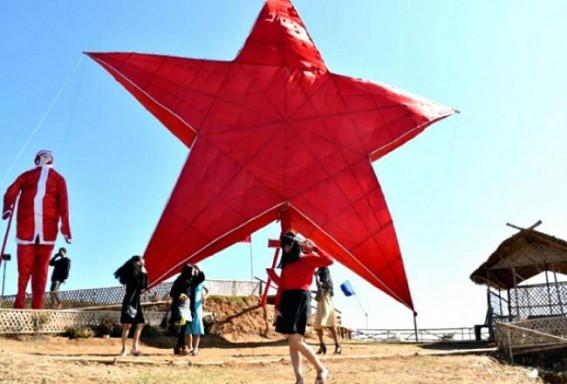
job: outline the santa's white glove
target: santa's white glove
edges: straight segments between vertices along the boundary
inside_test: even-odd
[[[66,236],[64,236],[65,240],[67,244],[71,244],[72,241],[70,237]]]

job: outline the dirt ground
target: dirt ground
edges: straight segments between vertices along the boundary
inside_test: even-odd
[[[196,356],[175,357],[172,352],[174,337],[163,337],[142,341],[143,356],[117,357],[120,347],[120,340],[116,338],[71,339],[53,336],[19,336],[15,337],[0,337],[0,383],[49,383],[68,384],[109,383],[131,384],[138,383],[179,383],[184,382],[213,384],[252,383],[295,383],[285,342],[280,338],[266,338],[252,337],[247,340],[228,342],[214,336],[206,336],[200,354]],[[478,354],[452,354],[450,349],[408,344],[371,343],[343,341],[343,355],[328,355],[321,358],[331,373],[329,383],[365,384],[370,383],[400,383],[447,384],[451,383],[490,384],[498,383],[507,384],[542,383],[530,369],[503,364],[486,355]],[[316,377],[314,371],[305,360],[303,367],[306,383],[312,383]],[[314,340],[308,340],[314,346]]]
[[[177,339],[153,328],[145,328],[142,338],[142,356],[118,357],[121,347],[120,339],[98,337],[71,339],[60,336],[35,335],[0,337],[0,383],[82,384],[101,383],[119,384],[182,383],[231,384],[257,383],[290,384],[295,382],[285,340],[272,329],[273,307],[260,307],[258,297],[229,297],[219,296],[208,299],[205,309],[208,314],[207,334],[203,339],[199,356],[174,357],[173,348]],[[343,354],[321,356],[322,362],[330,371],[329,383],[368,384],[517,384],[542,383],[532,369],[503,364],[485,354],[459,351],[464,345],[446,344],[431,344],[427,345],[359,342],[352,340],[341,340]],[[314,383],[316,373],[304,359],[303,368],[306,383]],[[311,330],[307,341],[314,349],[318,346]]]

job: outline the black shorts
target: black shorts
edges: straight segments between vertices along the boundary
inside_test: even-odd
[[[311,296],[309,291],[303,290],[287,290],[282,293],[280,304],[280,311],[283,315],[277,319],[276,326],[276,331],[283,334],[298,334],[305,335],[306,326],[310,313]]]

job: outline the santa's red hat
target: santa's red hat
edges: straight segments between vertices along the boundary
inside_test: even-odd
[[[35,164],[39,166],[41,157],[46,155],[49,156],[50,160],[49,158],[45,163],[45,164],[52,165],[54,160],[54,157],[51,151],[47,150],[40,150],[36,155],[34,161]]]

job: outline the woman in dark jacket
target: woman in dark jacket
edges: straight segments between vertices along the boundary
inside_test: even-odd
[[[171,309],[171,317],[170,321],[172,326],[179,326],[179,331],[177,344],[174,350],[174,355],[189,355],[189,350],[185,338],[187,327],[190,326],[191,318],[190,302],[191,292],[191,283],[193,278],[197,271],[192,264],[187,264],[182,269],[181,273],[175,280],[170,291],[170,296],[172,300]]]
[[[141,354],[139,347],[139,342],[142,330],[145,324],[145,321],[142,308],[140,304],[141,291],[147,288],[147,273],[145,267],[144,259],[140,256],[133,256],[113,274],[126,288],[122,305],[121,318],[121,323],[123,324],[122,335],[122,347],[121,356],[126,356],[126,342],[132,324],[136,325],[133,338],[133,346],[131,354],[137,356]]]

